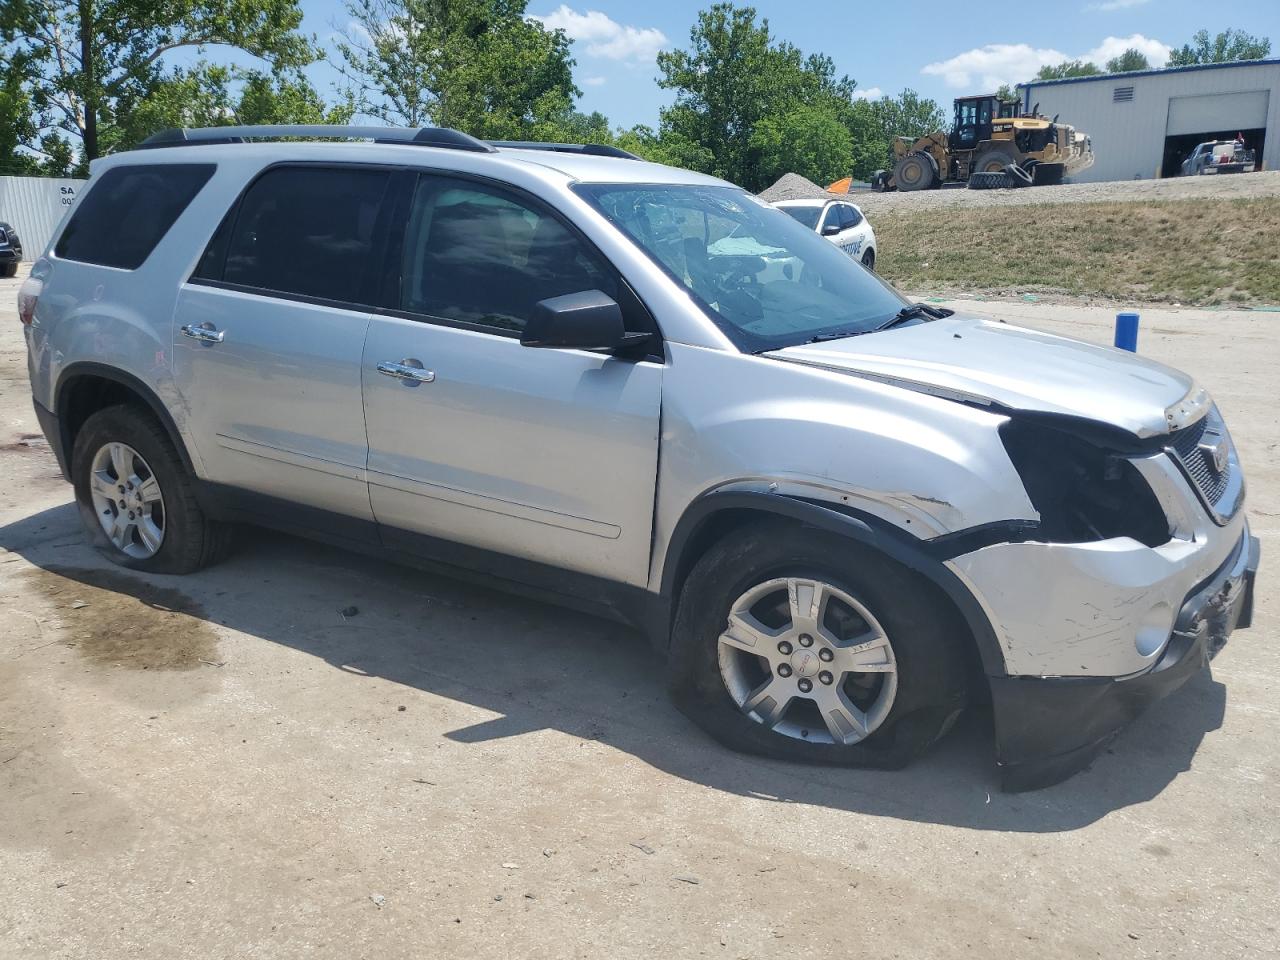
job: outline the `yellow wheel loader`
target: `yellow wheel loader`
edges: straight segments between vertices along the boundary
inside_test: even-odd
[[[898,137],[893,144],[894,164],[892,171],[876,171],[871,184],[877,189],[910,191],[928,189],[947,183],[967,183],[971,189],[983,189],[1060,183],[1064,177],[1091,167],[1094,160],[1090,138],[1068,125],[1038,114],[1038,106],[1026,115],[1018,105],[991,95],[956,99],[954,103],[954,120],[951,132],[937,131],[917,139]]]

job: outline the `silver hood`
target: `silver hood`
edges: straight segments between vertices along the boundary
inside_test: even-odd
[[[1209,402],[1187,374],[1120,350],[973,317],[957,316],[897,328],[888,331],[772,351],[767,356],[848,373],[938,395],[1017,410],[1071,415],[1113,425],[1142,438],[1167,433],[1170,429],[1195,420]]]

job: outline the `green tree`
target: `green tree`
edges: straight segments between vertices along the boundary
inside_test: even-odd
[[[823,106],[802,105],[791,110],[774,113],[765,117],[756,125],[750,140],[751,148],[758,153],[760,168],[766,180],[771,182],[786,172],[794,172],[820,185],[829,183],[848,174],[852,152],[852,139],[849,128],[832,110]]]
[[[784,172],[813,160],[805,143],[779,141],[776,133],[801,122],[813,130],[823,130],[824,143],[832,143],[831,119],[847,127],[852,117],[854,81],[837,74],[829,57],[804,54],[790,43],[773,41],[767,19],[757,22],[755,9],[720,2],[698,15],[687,50],[666,51],[658,54],[659,87],[675,91],[675,103],[661,112],[660,137],[662,148],[691,166],[738,183],[751,190],[759,190]],[[803,121],[788,120],[787,114],[804,111]],[[757,135],[757,128],[767,120],[767,132]]]
[[[1100,75],[1102,71],[1093,63],[1081,60],[1071,60],[1055,65],[1047,65],[1040,68],[1036,75],[1035,80],[1051,80]]]
[[[1147,57],[1136,48],[1128,48],[1120,55],[1107,61],[1105,65],[1106,73],[1121,73],[1145,70],[1151,69],[1151,65]]]
[[[135,143],[159,129],[184,126],[204,127],[236,124],[347,123],[355,111],[349,102],[329,107],[305,76],[295,70],[268,72],[201,62],[190,68],[176,69],[153,84],[149,92],[118,126],[118,138],[125,142]]]
[[[348,83],[349,94],[361,112],[389,123],[416,126],[431,124],[456,128],[480,137],[521,138],[569,117],[579,91],[573,82],[569,38],[560,30],[548,30],[539,22],[526,18],[526,0],[347,0],[347,13],[351,24],[338,44],[337,67]]]
[[[1271,41],[1265,37],[1256,37],[1237,29],[1228,29],[1211,38],[1207,30],[1200,30],[1194,36],[1191,42],[1170,52],[1168,66],[1177,66],[1261,59],[1268,57],[1271,50]]]
[[[892,162],[892,144],[896,137],[906,137],[913,140],[944,128],[946,124],[946,115],[933,99],[922,98],[913,90],[905,89],[896,97],[885,96],[875,100],[860,100],[853,104],[853,142],[851,171],[854,178],[866,180],[877,170],[889,168]]]
[[[16,57],[0,56],[0,175],[24,175],[38,172],[38,158],[32,153],[18,148],[34,143],[37,133],[28,86],[29,76],[29,58],[21,53]]]
[[[0,40],[8,56],[29,55],[33,72],[27,86],[39,129],[57,132],[73,144],[78,143],[82,164],[110,148],[130,145],[121,141],[120,132],[130,126],[127,118],[165,78],[160,58],[170,51],[185,47],[232,46],[264,59],[277,69],[298,66],[315,58],[312,44],[297,31],[303,17],[297,0],[5,0],[0,7]]]

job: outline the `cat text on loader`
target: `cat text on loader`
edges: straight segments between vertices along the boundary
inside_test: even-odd
[[[1038,114],[1038,105],[1025,115],[1018,104],[990,95],[956,99],[954,103],[954,124],[950,133],[938,131],[917,139],[898,137],[893,144],[894,166],[892,171],[877,171],[872,182],[875,189],[912,191],[933,188],[945,183],[967,183],[972,190],[1060,183],[1066,177],[1090,167],[1094,160],[1090,138],[1068,125]]]

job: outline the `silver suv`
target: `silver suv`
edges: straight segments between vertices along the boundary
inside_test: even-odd
[[[641,627],[667,656],[675,702],[724,744],[769,756],[851,764],[900,766],[942,736],[967,704],[990,700],[1007,788],[1032,788],[1077,771],[1141,706],[1181,685],[1249,614],[1258,549],[1245,521],[1243,475],[1228,432],[1210,398],[1184,374],[1122,352],[911,303],[815,232],[730,184],[594,146],[484,143],[450,130],[286,127],[172,131],[94,166],[92,180],[20,292],[36,412],[74,490],[89,538],[118,564],[148,573],[191,574],[220,555],[231,522],[257,523],[402,558],[471,568],[492,581],[607,613]]]

